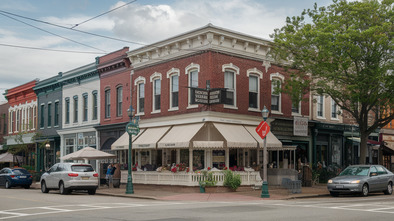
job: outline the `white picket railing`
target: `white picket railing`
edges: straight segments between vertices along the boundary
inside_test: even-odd
[[[175,173],[167,171],[166,172],[146,171],[132,171],[132,182],[136,184],[144,184],[167,185],[175,185],[194,186],[198,186],[200,181],[204,180],[204,175],[200,172],[191,172],[193,173],[179,172]],[[236,174],[240,174],[241,180],[241,185],[258,185],[262,182],[259,171],[237,171]],[[222,186],[224,179],[224,175],[222,171],[213,171],[213,177],[217,182],[217,186]],[[121,183],[127,183],[128,170],[121,170]]]

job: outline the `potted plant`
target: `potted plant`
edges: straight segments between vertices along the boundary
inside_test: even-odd
[[[223,185],[229,188],[233,191],[237,191],[236,190],[241,184],[241,178],[239,174],[235,174],[233,171],[229,170],[225,170],[224,172],[223,170],[224,176],[224,180]]]
[[[203,181],[202,179],[199,183],[200,187],[200,191],[201,193],[205,193],[206,188],[212,187],[216,186],[217,182],[214,178],[213,176],[213,172],[203,171],[202,170],[203,176]]]

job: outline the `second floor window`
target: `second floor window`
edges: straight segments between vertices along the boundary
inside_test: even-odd
[[[231,71],[225,71],[224,76],[224,87],[227,89],[226,92],[225,104],[228,105],[234,106],[235,90],[235,73]]]
[[[110,91],[109,89],[105,91],[105,118],[110,118],[110,105],[111,107],[110,100]]]
[[[93,113],[92,120],[97,120],[98,116],[98,100],[97,93],[95,90],[92,95],[93,101],[92,99],[93,103]]]
[[[301,113],[300,112],[300,103],[299,105],[295,105],[293,101],[292,106],[292,113],[297,114]]]
[[[324,112],[323,114],[324,102],[324,97],[323,95],[319,95],[317,98],[317,116],[319,117],[323,117],[324,115],[323,116]]]
[[[40,116],[40,128],[44,128],[45,109],[45,105],[41,105]],[[18,122],[18,117],[17,119],[17,124]]]
[[[65,113],[66,111],[65,115],[66,113],[65,118],[65,123],[68,124],[70,123],[70,101],[71,100],[67,99],[65,101],[65,110],[66,108]]]
[[[144,111],[144,107],[145,91],[145,84],[143,83],[139,83],[138,86],[138,113],[143,113]]]
[[[154,96],[153,111],[159,111],[161,108],[160,103],[161,105],[161,80],[159,79],[154,79],[153,84],[154,82]]]
[[[88,121],[88,96],[86,93],[83,97],[83,121]]]
[[[258,77],[256,76],[249,76],[249,108],[258,108]]]
[[[48,103],[48,120],[47,118],[48,125],[46,126],[51,127],[52,123],[52,111],[51,113],[52,109],[51,111],[52,104],[50,103]]]
[[[171,108],[175,108],[178,107],[178,102],[179,84],[179,76],[177,75],[172,75],[171,78],[171,100]]]
[[[118,87],[117,90],[117,116],[122,116],[122,110],[123,94],[123,87]]]
[[[280,95],[281,81],[276,79],[271,81],[271,110],[274,111],[280,111],[280,102],[281,98]]]
[[[78,98],[76,95],[74,98],[74,123],[77,122],[78,122]]]
[[[54,117],[54,126],[59,126],[59,102],[55,102],[54,111],[55,112]]]
[[[336,102],[332,99],[331,100],[331,117],[335,119],[339,118],[338,117],[338,110]]]
[[[193,70],[189,72],[189,81],[188,86],[191,87],[199,88],[198,87],[198,70]],[[189,105],[191,105],[191,100],[193,96],[192,94],[192,90],[189,88]]]

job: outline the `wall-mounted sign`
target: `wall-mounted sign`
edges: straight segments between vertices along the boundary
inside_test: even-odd
[[[218,88],[208,89],[194,88],[190,88],[191,90],[191,103],[194,104],[209,104],[207,105],[214,104],[220,104],[224,103],[226,92],[225,94],[226,89]]]
[[[294,130],[294,136],[307,136],[308,134],[308,118],[304,117],[294,117],[294,127],[293,132]]]

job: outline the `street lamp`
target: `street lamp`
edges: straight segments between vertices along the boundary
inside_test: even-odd
[[[267,135],[264,139],[263,156],[263,178],[262,189],[261,198],[269,198],[270,196],[268,191],[267,172],[267,144],[266,146],[267,139]],[[261,112],[264,122],[265,121],[267,120],[269,114],[269,110],[268,110],[265,105],[263,109]]]
[[[126,194],[134,194],[133,186],[132,181],[132,173],[131,169],[132,163],[132,133],[133,119],[135,112],[135,111],[131,104],[129,108],[127,111],[130,121],[128,125],[127,123],[126,130],[129,135],[129,139],[128,158],[128,176],[126,190]]]

